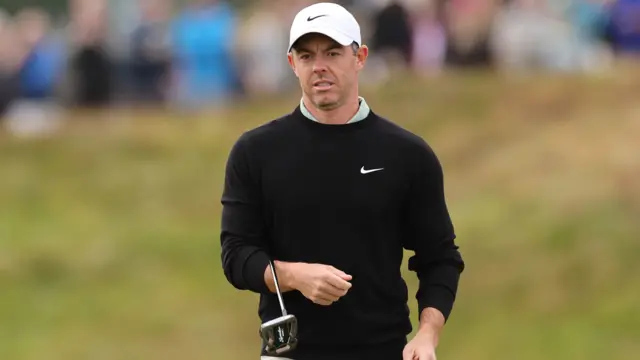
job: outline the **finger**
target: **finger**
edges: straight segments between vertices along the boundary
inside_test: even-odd
[[[334,301],[333,301],[329,299],[324,296],[319,296],[315,298],[314,298],[313,302],[319,305],[326,306],[332,305]]]
[[[338,300],[341,296],[342,295],[334,295],[323,290],[324,289],[319,289],[315,296],[317,298],[319,298],[328,301],[334,302]]]
[[[323,296],[324,298],[328,299],[332,299],[335,301],[339,300],[338,299],[346,294],[346,290],[342,290],[335,287],[329,284],[328,284],[320,288],[320,292]]]
[[[414,360],[414,351],[412,347],[408,345],[404,348],[403,353],[403,360]]]
[[[424,349],[421,351],[416,351],[414,357],[419,360],[436,360],[435,353],[432,351],[428,349]]]
[[[331,285],[340,290],[344,290],[345,291],[351,288],[352,284],[348,282],[337,275],[332,273],[326,278],[327,283]]]
[[[350,281],[352,280],[352,276],[334,267],[330,266],[329,269],[335,274],[341,278],[346,281]]]
[[[326,283],[320,286],[319,290],[321,294],[325,295],[331,298],[336,298],[336,300],[343,296],[347,293],[347,290],[338,288],[330,283]]]
[[[339,298],[338,296],[334,296],[326,293],[319,288],[317,288],[310,294],[309,299],[313,301],[318,301],[324,303],[332,303],[338,300]]]

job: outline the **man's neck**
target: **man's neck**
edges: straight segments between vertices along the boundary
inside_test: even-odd
[[[356,96],[344,104],[332,110],[323,110],[317,109],[305,96],[303,99],[304,104],[308,111],[321,123],[333,125],[340,124],[346,124],[359,110],[360,103],[359,102],[359,98]]]

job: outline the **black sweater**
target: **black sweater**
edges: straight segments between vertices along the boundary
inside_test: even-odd
[[[228,280],[235,288],[261,293],[259,314],[263,323],[280,316],[277,296],[269,291],[263,279],[269,258],[282,261],[316,263],[331,265],[353,276],[352,287],[344,297],[330,306],[315,305],[296,290],[282,294],[288,312],[296,316],[299,323],[299,348],[316,345],[356,345],[402,338],[411,332],[407,287],[401,275],[403,248],[416,252],[409,260],[409,268],[419,276],[419,289],[416,295],[420,311],[426,307],[437,308],[448,318],[452,308],[464,263],[454,241],[455,235],[444,197],[442,170],[438,158],[423,139],[372,112],[363,121],[342,125],[327,125],[307,119],[297,107],[291,114],[244,133],[233,146],[227,163],[222,202],[223,206],[221,240],[223,269]]]

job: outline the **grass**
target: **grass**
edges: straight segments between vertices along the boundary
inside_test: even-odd
[[[449,74],[439,79],[419,80],[400,77],[380,89],[368,88],[363,91],[373,108],[426,138],[434,146],[445,168],[446,192],[468,269],[462,276],[458,301],[441,341],[438,358],[483,360],[628,359],[640,352],[640,263],[640,186],[640,153],[638,149],[640,110],[634,95],[640,83],[637,72],[623,71],[601,78],[537,77],[510,80],[479,73]],[[259,345],[256,295],[235,291],[222,276],[219,257],[220,194],[224,164],[230,146],[241,132],[292,109],[296,95],[267,102],[257,100],[219,112],[190,118],[170,113],[111,113],[111,121],[87,119],[88,114],[70,115],[68,125],[54,138],[20,140],[3,133],[0,140],[0,359],[22,360],[61,359],[255,359]],[[411,293],[418,287],[414,275],[405,271]]]

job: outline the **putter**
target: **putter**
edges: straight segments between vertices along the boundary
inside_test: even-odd
[[[270,355],[279,355],[295,349],[297,342],[297,320],[295,316],[287,313],[282,297],[273,263],[269,260],[269,264],[273,277],[276,291],[278,298],[282,316],[269,321],[261,325],[260,330],[261,337],[266,344],[265,351]]]

